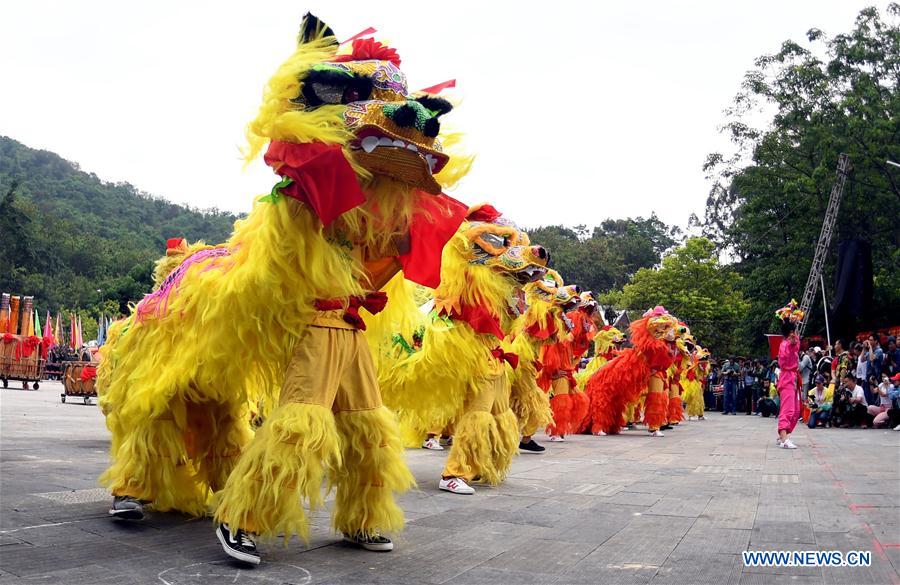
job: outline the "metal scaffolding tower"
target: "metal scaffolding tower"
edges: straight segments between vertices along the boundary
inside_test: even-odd
[[[800,325],[798,333],[803,335],[809,316],[809,310],[811,306],[821,279],[823,266],[830,244],[837,215],[847,176],[851,169],[850,160],[847,154],[841,153],[839,157],[836,178],[830,196],[817,245],[813,261],[800,306],[805,313],[804,319]]]

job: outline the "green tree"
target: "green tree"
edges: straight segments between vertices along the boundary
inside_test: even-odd
[[[830,37],[817,29],[809,30],[806,45],[786,40],[778,52],[759,57],[727,113],[725,128],[735,147],[730,154],[712,153],[704,166],[712,182],[703,223],[704,233],[718,243],[721,251],[734,260],[736,270],[743,276],[741,288],[753,306],[741,328],[759,345],[771,324],[771,312],[792,297],[802,296],[834,178],[839,153],[848,153],[854,169],[847,183],[833,242],[856,237],[872,243],[876,303],[868,326],[890,325],[900,312],[900,294],[897,253],[900,242],[900,170],[885,162],[900,160],[900,4],[890,4],[885,21],[874,7],[861,10],[851,32]],[[819,298],[812,308],[809,333],[825,329]],[[834,262],[826,261],[826,283],[832,282]],[[760,118],[759,111],[772,113],[771,118]]]
[[[618,299],[620,307],[640,312],[661,304],[686,323],[699,343],[717,354],[733,354],[746,349],[745,339],[736,328],[745,318],[750,305],[744,298],[740,290],[741,278],[731,267],[721,265],[717,257],[715,244],[703,237],[688,239],[685,243],[664,257],[658,269],[642,268],[635,274],[630,283],[624,286]]]
[[[607,219],[591,230],[582,224],[573,228],[561,226],[549,226],[528,230],[531,240],[550,250],[551,266],[559,271],[567,283],[573,283],[598,293],[623,286],[638,269],[657,265],[663,253],[674,245],[679,234],[679,230],[668,226],[653,214],[648,218]]]

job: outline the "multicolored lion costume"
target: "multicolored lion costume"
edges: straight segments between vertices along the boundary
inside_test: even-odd
[[[471,207],[464,223],[443,251],[441,283],[434,293],[434,313],[424,332],[422,349],[389,368],[383,368],[382,386],[386,404],[398,413],[403,424],[419,430],[423,437],[427,431],[442,428],[453,422],[455,439],[442,476],[470,481],[476,477],[487,483],[499,484],[505,476],[518,446],[519,435],[517,419],[509,407],[509,383],[506,364],[517,365],[517,358],[504,352],[500,343],[510,330],[515,314],[515,291],[519,287],[544,275],[548,254],[542,247],[530,245],[527,235],[505,219],[490,205]]]
[[[237,222],[230,240],[218,246],[185,245],[161,263],[161,273],[173,268],[155,292],[145,297],[125,321],[112,328],[99,373],[100,402],[112,435],[111,464],[100,479],[117,496],[153,502],[157,509],[206,515],[212,492],[218,491],[216,520],[251,533],[307,536],[308,524],[300,502],[305,499],[312,507],[323,503],[322,480],[337,488],[332,525],[343,533],[372,535],[402,527],[403,515],[392,496],[415,483],[404,462],[394,414],[381,405],[372,362],[360,329],[366,328],[359,311],[377,312],[386,298],[374,293],[402,267],[407,277],[430,286],[438,285],[440,250],[462,220],[465,207],[440,193],[466,173],[470,159],[449,157],[441,147],[457,143],[457,135],[442,136],[440,118],[452,108],[447,101],[426,93],[409,93],[396,51],[370,39],[357,39],[342,49],[330,28],[310,14],[302,22],[297,48],[270,79],[257,117],[248,125],[248,161],[261,153],[280,178],[270,194],[257,199],[248,217]],[[248,396],[252,391],[274,407],[253,439],[248,426]]]
[[[576,355],[585,344],[583,340],[586,330],[576,326],[585,324],[580,321],[573,321],[569,316],[580,304],[580,288],[576,285],[564,285],[558,274],[554,273],[558,284],[554,300],[555,307],[554,315],[558,323],[558,334],[551,338],[550,343],[544,344],[540,356],[542,366],[538,379],[538,386],[551,393],[551,406],[554,422],[545,429],[553,440],[561,439],[567,434],[578,432],[588,411],[588,400],[586,395],[577,389],[574,374],[577,368]]]
[[[548,277],[524,286],[526,308],[524,313],[515,320],[510,334],[503,343],[505,350],[518,356],[518,366],[512,373],[510,405],[518,420],[523,439],[530,439],[541,428],[552,424],[553,418],[548,392],[538,386],[537,381],[542,365],[539,359],[543,346],[565,334],[560,320],[561,308],[556,302],[557,288],[560,281],[556,272],[549,270]]]
[[[683,373],[682,380],[682,386],[684,390],[683,398],[686,406],[686,412],[689,417],[694,416],[701,420],[704,416],[705,408],[702,385],[706,375],[706,370],[708,366],[709,354],[708,350],[698,345],[692,353],[690,364]]]
[[[642,393],[646,393],[644,419],[651,433],[660,433],[659,428],[667,423],[668,396],[665,390],[665,372],[675,359],[674,346],[676,336],[677,320],[660,305],[629,325],[632,347],[624,349],[620,354],[594,374],[587,382],[585,392],[590,398],[591,431],[595,434],[604,433],[610,435],[619,433],[625,422],[624,414],[628,405],[637,402]]]

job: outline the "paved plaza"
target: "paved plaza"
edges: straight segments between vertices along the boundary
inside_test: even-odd
[[[706,421],[686,422],[660,440],[638,431],[615,437],[576,436],[561,444],[548,443],[545,455],[519,455],[506,482],[499,488],[480,487],[473,497],[438,492],[437,481],[446,452],[408,450],[408,461],[418,481],[418,489],[400,497],[409,522],[392,553],[367,553],[345,544],[328,529],[328,510],[316,512],[310,544],[264,544],[262,565],[253,569],[225,560],[209,519],[193,520],[174,514],[156,514],[139,524],[108,519],[109,495],[95,483],[107,460],[108,436],[98,407],[59,402],[60,384],[46,383],[37,391],[1,390],[2,429],[0,455],[0,583],[193,585],[204,583],[265,584],[347,583],[420,584],[613,584],[620,583],[735,584],[900,583],[900,433],[879,430],[797,429],[795,451],[776,449],[774,419],[710,413]],[[740,551],[748,550],[871,550],[873,564],[868,568],[744,567]]]

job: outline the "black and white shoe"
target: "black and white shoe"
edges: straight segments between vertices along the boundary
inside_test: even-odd
[[[520,450],[528,452],[537,453],[544,452],[545,448],[532,439],[527,442],[520,442],[519,447]]]
[[[131,496],[115,496],[113,502],[111,509],[109,511],[109,515],[117,518],[131,520],[143,520],[145,516],[143,509],[143,502]]]
[[[343,533],[343,539],[347,542],[355,544],[366,550],[377,552],[387,552],[393,550],[393,544],[390,538],[378,534],[368,535],[362,532],[352,535],[347,533]]]
[[[232,532],[226,524],[220,524],[216,529],[216,534],[226,554],[240,561],[256,565],[260,564],[260,556],[257,550],[255,539],[252,534],[241,529]]]

